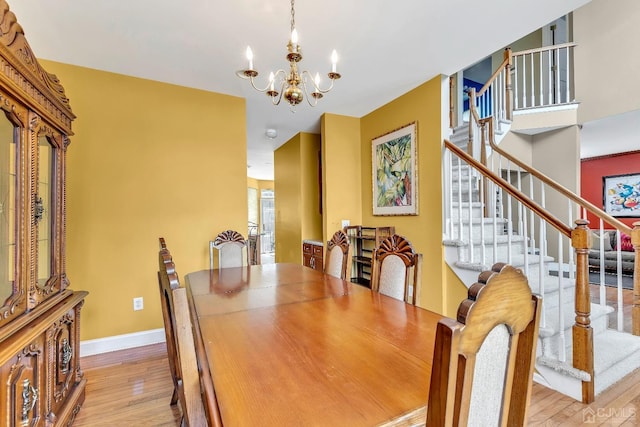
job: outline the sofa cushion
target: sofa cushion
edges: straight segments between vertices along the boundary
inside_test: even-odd
[[[621,251],[620,256],[621,254],[621,261],[626,262],[633,262],[635,258],[635,254],[633,253],[625,252]],[[605,251],[605,257],[604,255],[605,260],[617,260],[617,251],[613,250],[615,251]]]
[[[621,241],[620,245],[621,247],[621,251],[633,252],[634,248],[631,242],[631,236],[628,235],[624,233],[621,233]]]
[[[599,232],[595,231],[596,232],[592,232],[592,240],[591,249],[598,250],[600,249],[600,242],[602,239],[604,246],[603,251],[610,251],[613,249],[611,243],[611,232],[603,232],[601,237]]]

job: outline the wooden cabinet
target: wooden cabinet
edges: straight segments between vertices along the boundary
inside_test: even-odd
[[[324,271],[323,258],[323,246],[321,242],[313,241],[309,240],[305,240],[303,243],[303,265],[314,269],[320,271]]]
[[[86,292],[75,292],[68,288],[65,251],[66,155],[74,117],[61,84],[55,76],[46,72],[37,61],[16,18],[6,5],[1,12],[0,66],[0,426],[41,426],[70,425],[84,398],[85,380],[79,365],[79,316]]]
[[[3,340],[0,352],[0,406],[0,425],[13,426],[68,425],[75,417],[84,399],[85,380],[79,362],[79,324],[80,310],[87,292],[75,292],[59,304],[29,323],[29,329],[13,334],[10,338]]]
[[[353,260],[351,281],[368,287],[370,286],[372,258],[374,249],[378,247],[383,239],[395,233],[395,227],[391,226],[379,227],[372,227],[357,225],[344,228],[352,246]]]

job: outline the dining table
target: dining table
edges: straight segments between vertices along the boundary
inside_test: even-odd
[[[194,327],[203,344],[204,352],[198,355],[199,362],[208,366],[223,426],[344,426],[411,425],[424,422],[432,365],[436,326],[444,316],[372,291],[368,288],[295,263],[277,263],[242,267],[202,270],[185,275],[185,284],[192,300]]]

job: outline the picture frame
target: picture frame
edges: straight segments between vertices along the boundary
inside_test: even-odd
[[[603,206],[606,213],[614,217],[621,217],[636,218],[640,217],[640,172],[631,174],[603,176]]]
[[[372,187],[373,215],[418,215],[418,181],[417,158],[417,122],[412,122],[400,128],[373,139],[372,144]]]

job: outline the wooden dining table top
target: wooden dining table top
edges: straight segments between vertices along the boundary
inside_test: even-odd
[[[194,314],[202,339],[215,390],[222,421],[225,426],[372,426],[403,419],[404,415],[424,410],[428,397],[436,325],[442,316],[377,293],[363,287],[296,264],[269,264],[244,267],[197,271],[186,275],[186,284],[193,298]]]

